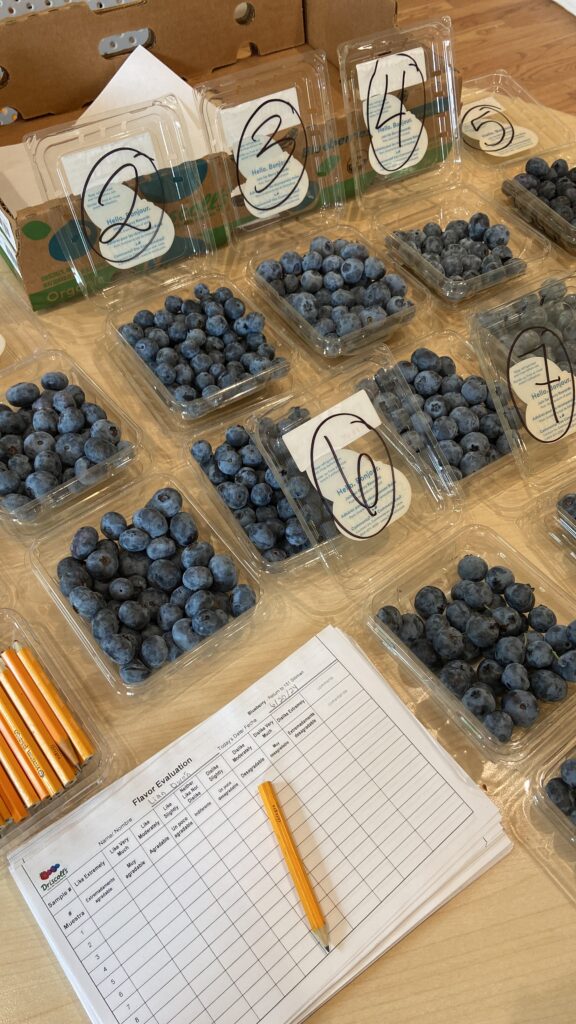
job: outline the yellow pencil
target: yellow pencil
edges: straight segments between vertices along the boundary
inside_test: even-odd
[[[257,787],[262,799],[264,807],[273,829],[280,848],[306,915],[312,933],[325,952],[329,952],[329,933],[324,916],[317,901],[287,824],[277,800],[272,783],[264,782]]]
[[[50,734],[61,749],[68,761],[75,765],[79,764],[79,758],[66,731],[45,697],[40,691],[32,676],[18,652],[11,647],[2,652],[2,657],[14,675],[32,706],[44,724]]]
[[[53,796],[63,788],[54,770],[34,739],[19,713],[11,702],[3,688],[0,688],[0,729],[14,751],[21,751],[25,763],[31,768],[34,784],[39,783],[39,792],[45,791],[49,796]]]
[[[0,684],[27,727],[51,765],[63,786],[71,784],[76,779],[76,770],[68,761],[27,697],[23,689],[10,669],[5,666],[4,658],[0,657]]]
[[[14,648],[18,656],[38,689],[51,708],[65,730],[79,756],[83,764],[94,755],[95,751],[94,745],[82,727],[57,691],[54,685],[31,649],[16,641]]]

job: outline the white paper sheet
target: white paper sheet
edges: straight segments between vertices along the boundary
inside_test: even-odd
[[[11,872],[91,1019],[102,1024],[277,1024],[300,1020],[509,849],[495,806],[421,726],[358,648],[341,632],[329,626],[233,702],[11,855]],[[313,940],[256,790],[263,779],[272,781],[329,926],[331,952],[326,956]]]

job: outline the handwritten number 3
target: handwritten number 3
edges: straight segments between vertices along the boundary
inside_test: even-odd
[[[261,212],[269,212],[286,205],[297,190],[305,174],[307,155],[307,136],[303,122],[296,108],[286,100],[271,98],[259,105],[244,125],[236,150],[236,175],[238,187],[247,205]],[[290,133],[278,139],[274,137],[282,128],[284,115],[289,115],[291,121],[297,120],[297,129],[302,131],[304,138],[303,162],[295,158],[296,138]],[[263,156],[273,163],[280,162],[277,169],[261,164]]]

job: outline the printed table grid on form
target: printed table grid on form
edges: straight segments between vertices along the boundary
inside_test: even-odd
[[[61,931],[118,1024],[259,1024],[326,956],[314,941],[257,792],[257,781],[272,781],[330,930],[332,949],[382,904],[392,892],[460,827],[473,811],[385,713],[357,679],[327,651],[330,661],[241,741],[178,783],[134,824],[116,836],[95,858],[77,868],[44,897]]]

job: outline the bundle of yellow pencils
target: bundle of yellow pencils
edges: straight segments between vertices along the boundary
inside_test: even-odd
[[[17,642],[2,652],[0,659],[0,828],[11,822],[18,822],[27,817],[31,808],[52,797],[74,782],[81,768],[95,753],[94,746],[31,649]]]

